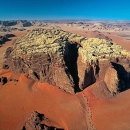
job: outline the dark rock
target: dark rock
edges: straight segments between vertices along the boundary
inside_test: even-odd
[[[23,28],[19,28],[21,29],[18,29],[18,31],[22,31],[27,30]]]
[[[8,38],[4,36],[0,36],[0,43],[1,45],[5,43],[6,41],[10,41],[9,40]]]
[[[3,64],[2,69],[9,69],[9,66],[5,64]]]
[[[13,37],[15,37],[15,35],[13,34],[5,34],[4,36],[8,38]]]
[[[28,27],[33,25],[28,21],[23,23],[23,27]]]
[[[12,77],[11,77],[7,80],[10,81],[18,82],[18,79],[16,79]]]
[[[7,77],[1,77],[0,80],[1,84],[3,85],[7,83]]]
[[[17,21],[9,20],[11,21],[2,21],[1,25],[2,24],[4,26],[13,26],[17,24]]]

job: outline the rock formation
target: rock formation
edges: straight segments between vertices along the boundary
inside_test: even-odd
[[[15,27],[5,26],[1,26],[0,28],[0,32],[9,32],[18,30],[19,29]]]
[[[37,80],[41,82],[47,82],[51,84],[60,88],[65,91],[73,94],[78,91],[82,90],[99,80],[104,80],[107,86],[109,91],[116,94],[118,91],[122,91],[129,88],[130,78],[130,53],[117,44],[111,42],[104,39],[94,38],[88,38],[84,37],[61,30],[55,30],[35,29],[18,39],[17,39],[12,48],[8,48],[5,54],[5,62],[3,67],[8,66],[10,70],[16,73],[28,73],[30,78]]]
[[[1,76],[0,81],[3,86],[6,82],[7,84],[7,77],[2,77]]]
[[[5,26],[11,26],[20,25],[24,27],[27,27],[32,26],[32,22],[31,21],[23,20],[11,20],[7,21],[0,21],[0,25]]]
[[[39,113],[35,111],[33,112],[32,112],[30,117],[26,123],[25,126],[23,126],[22,130],[64,130],[62,129],[56,128],[54,127],[50,127],[40,123],[44,120],[49,121],[48,119],[44,117],[44,115]]]
[[[2,44],[6,43],[4,42],[11,40],[8,38],[16,36],[13,34],[6,34],[1,36],[0,34],[0,46],[2,46]]]
[[[0,46],[5,42],[9,40],[6,36],[0,36]]]
[[[114,68],[110,67],[109,68],[108,67],[105,75],[104,80],[108,88],[111,93],[115,94],[119,91],[118,90],[119,81],[117,72]],[[116,87],[117,87],[117,88],[116,89]]]
[[[8,34],[3,35],[8,38],[13,37],[15,37],[15,35],[10,33],[11,34],[6,33]]]

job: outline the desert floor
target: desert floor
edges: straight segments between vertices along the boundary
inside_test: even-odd
[[[11,32],[17,36],[10,39],[13,39],[5,43],[0,49],[0,77],[14,78],[18,80],[18,82],[11,81],[3,85],[0,84],[0,130],[17,130],[22,129],[22,127],[25,123],[29,117],[32,111],[37,111],[40,113],[44,113],[46,118],[48,118],[52,121],[48,122],[42,122],[42,123],[60,128],[63,128],[71,130],[82,130],[86,129],[89,124],[84,121],[84,119],[88,120],[88,116],[87,104],[86,100],[88,100],[90,109],[92,114],[92,120],[96,129],[99,130],[130,130],[130,104],[129,100],[130,90],[125,91],[121,93],[112,99],[102,99],[97,97],[93,94],[93,90],[94,86],[93,85],[86,89],[82,92],[78,93],[75,95],[71,95],[60,90],[56,87],[48,84],[49,83],[39,83],[28,78],[27,74],[15,74],[7,70],[2,70],[2,65],[4,53],[7,47],[11,46],[14,39],[22,35],[27,33],[27,31],[20,32],[16,31],[17,32]],[[126,49],[130,51],[130,40],[128,40],[124,37],[119,36],[120,34],[124,34],[124,32],[96,32],[96,36],[95,35],[94,31],[87,31],[80,29],[75,29],[68,27],[62,27],[63,30],[67,31],[88,37],[96,37],[100,36],[104,35],[110,38],[114,42],[122,46]],[[125,32],[126,35],[129,32]],[[80,121],[78,125],[77,121]]]

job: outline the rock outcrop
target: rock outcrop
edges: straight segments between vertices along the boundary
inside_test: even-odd
[[[119,81],[117,72],[114,68],[110,67],[109,68],[108,67],[105,75],[104,80],[107,86],[107,87],[111,93],[115,94],[119,91],[118,90]],[[116,89],[116,87],[117,87],[117,88]]]
[[[1,84],[3,85],[7,83],[7,77],[1,77],[0,80]]]
[[[4,35],[4,36],[8,38],[13,37],[15,37],[15,35],[10,33],[9,34],[8,33]]]
[[[43,124],[40,123],[44,120],[49,121],[48,119],[44,117],[44,115],[39,113],[35,111],[33,112],[32,112],[30,117],[26,123],[25,122],[25,126],[23,126],[22,130],[62,130],[64,129],[54,128],[56,127],[47,126]]]
[[[18,30],[19,29],[15,27],[5,26],[1,26],[0,28],[0,32],[9,32]]]
[[[8,48],[5,54],[5,62],[3,66],[9,66],[10,70],[16,73],[28,73],[31,78],[38,81],[43,82],[47,82],[58,87],[67,92],[72,93],[82,90],[92,84],[99,80],[104,80],[109,90],[113,94],[120,90],[119,86],[122,86],[121,91],[129,87],[128,83],[130,82],[130,53],[117,44],[111,42],[104,39],[94,38],[88,38],[84,37],[61,30],[55,30],[35,29],[18,39],[17,39],[12,48]],[[109,83],[109,75],[111,80],[112,79]]]
[[[5,43],[5,42],[9,40],[6,36],[0,36],[0,46]]]
[[[0,46],[2,46],[2,44],[6,43],[4,42],[11,40],[8,38],[16,36],[13,34],[6,34],[4,35],[0,35]]]

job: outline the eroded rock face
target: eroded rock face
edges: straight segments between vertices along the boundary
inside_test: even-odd
[[[54,127],[50,127],[40,123],[44,120],[46,120],[48,123],[50,120],[44,117],[44,114],[41,114],[36,111],[35,111],[33,112],[32,112],[30,117],[26,123],[25,122],[25,126],[23,126],[22,130],[62,130],[64,129],[59,129]]]
[[[112,71],[113,75],[112,76],[116,75],[118,80],[119,80],[119,84],[123,84],[123,81],[129,83],[130,77],[130,64],[129,60],[130,54],[129,52],[125,50],[120,46],[104,39],[92,38],[87,38],[61,30],[54,30],[36,29],[23,36],[17,40],[14,44],[13,48],[7,49],[5,56],[5,61],[4,66],[9,66],[10,70],[16,73],[28,73],[31,78],[43,82],[47,82],[58,87],[67,92],[72,93],[76,92],[85,88],[99,80],[105,80],[106,84],[108,84],[107,76],[109,78],[109,70],[111,66],[113,66]],[[120,69],[118,70],[118,65],[123,67],[122,74],[127,75],[125,79],[122,78],[119,73]],[[114,83],[114,87],[116,90],[111,89],[111,85],[108,85],[110,91],[115,92],[119,86],[121,86]],[[124,83],[124,89],[127,85]]]
[[[119,81],[117,72],[114,68],[110,67],[109,68],[108,67],[105,75],[104,80],[107,86],[107,87],[111,93],[115,94],[119,91],[118,90]]]

